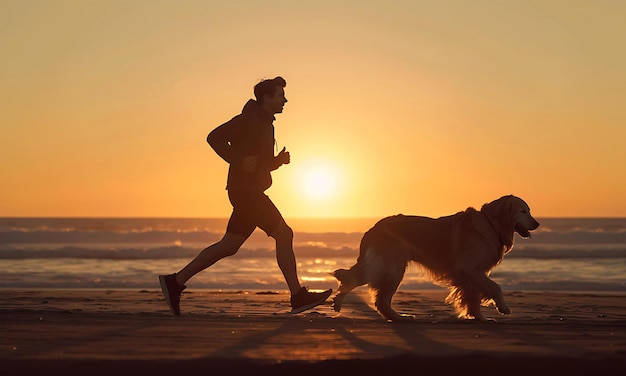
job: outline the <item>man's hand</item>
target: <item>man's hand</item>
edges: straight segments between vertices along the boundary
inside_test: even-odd
[[[248,172],[252,172],[255,170],[258,160],[259,156],[258,155],[254,155],[252,156],[248,156],[244,157],[241,166],[242,166],[242,170]]]
[[[289,164],[290,162],[290,154],[287,150],[286,152],[286,147],[283,147],[283,148],[278,154],[276,157],[278,161],[282,164]]]

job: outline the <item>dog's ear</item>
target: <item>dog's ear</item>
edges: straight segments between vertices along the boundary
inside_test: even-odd
[[[509,195],[500,198],[484,205],[481,210],[489,219],[494,226],[505,234],[513,230],[514,226],[513,220],[515,205],[514,206],[515,200],[513,196]]]
[[[514,218],[516,211],[518,202],[514,196],[510,195],[502,197],[502,205],[501,205],[503,212],[500,218],[501,221],[500,236],[507,250],[505,252],[509,252],[513,245],[513,236],[515,229],[515,223]]]
[[[482,206],[481,210],[489,219],[493,224],[501,224],[505,221],[507,221],[507,217],[510,218],[510,206],[509,199],[508,201],[505,196],[491,202],[487,203]]]
[[[512,219],[517,210],[517,204],[512,197],[506,201],[506,204],[508,216],[507,216],[510,221],[512,222]]]
[[[515,198],[511,195],[508,195],[483,205],[481,211],[489,220],[499,235],[500,240],[505,248],[505,253],[511,249],[513,244],[513,239],[514,227],[513,214]]]

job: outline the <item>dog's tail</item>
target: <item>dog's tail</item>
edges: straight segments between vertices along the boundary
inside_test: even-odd
[[[360,244],[359,251],[359,255],[357,259],[357,264],[361,263],[361,264],[365,262],[365,258],[367,253],[367,251],[371,243],[373,234],[374,227],[367,231],[362,238]]]
[[[348,291],[354,288],[366,284],[365,275],[365,271],[367,262],[366,259],[367,251],[370,244],[370,236],[371,238],[370,230],[364,234],[360,244],[360,253],[355,264],[349,269],[338,269],[330,273],[332,275],[339,281],[342,286],[345,286]]]
[[[365,233],[360,242],[360,252],[356,264],[349,269],[338,269],[330,273],[332,275],[342,284],[352,286],[359,286],[365,283],[362,279],[363,267],[366,262],[366,258],[367,250],[370,244],[372,233],[371,235],[371,229]]]
[[[364,284],[361,273],[359,272],[360,268],[359,264],[356,264],[349,269],[338,269],[330,273],[332,275],[340,282],[339,286],[337,290],[337,294],[333,297],[333,309],[338,313],[341,309],[342,303],[346,295],[351,292],[355,288]]]
[[[354,285],[355,284],[357,279],[353,268],[349,269],[338,269],[330,273],[333,276],[342,284]]]

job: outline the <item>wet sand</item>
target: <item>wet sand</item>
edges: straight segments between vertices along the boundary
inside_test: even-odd
[[[451,307],[444,303],[446,290],[398,291],[393,306],[400,312],[415,315],[415,321],[408,323],[387,323],[370,307],[367,290],[363,287],[347,297],[340,315],[333,311],[330,302],[304,313],[293,315],[289,313],[289,295],[284,291],[212,291],[187,289],[181,304],[182,316],[172,316],[159,290],[0,290],[0,365],[5,375],[109,375],[122,372],[161,375],[196,373],[219,375],[281,375],[332,374],[405,372],[431,374],[494,372],[508,375],[527,374],[604,374],[621,373],[626,365],[626,293],[504,292],[513,314],[500,316],[493,307],[484,307],[482,312],[498,321],[485,323],[457,319]]]

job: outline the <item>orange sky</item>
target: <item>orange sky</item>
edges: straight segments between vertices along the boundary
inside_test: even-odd
[[[515,193],[529,203],[536,217],[577,216],[626,216],[626,105],[626,23],[626,1],[326,1],[304,2],[276,1],[6,1],[0,2],[0,123],[3,131],[0,140],[0,216],[100,216],[227,217],[231,210],[224,190],[227,166],[204,141],[208,131],[239,113],[259,79],[282,75],[287,81],[285,110],[275,122],[278,147],[290,150],[292,163],[274,172],[274,186],[267,191],[286,217],[377,217],[398,213],[442,216]],[[326,175],[325,195],[315,194],[311,187],[312,174]]]

